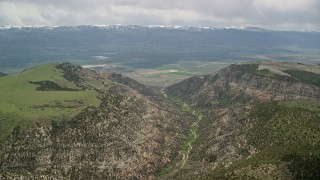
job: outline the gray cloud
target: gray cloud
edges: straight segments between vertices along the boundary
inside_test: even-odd
[[[320,30],[320,0],[160,0],[62,0],[0,0],[0,25],[74,25],[113,24],[127,24],[148,25],[152,24],[165,25],[183,25],[206,26],[220,27],[229,26],[254,26],[275,29],[287,29],[302,30],[306,29],[313,30]]]

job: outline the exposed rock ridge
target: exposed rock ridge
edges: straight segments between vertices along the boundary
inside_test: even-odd
[[[318,149],[319,145],[318,132],[320,112],[320,90],[318,82],[319,72],[318,67],[311,67],[300,64],[273,63],[242,63],[232,65],[223,69],[216,74],[192,77],[169,87],[165,90],[169,96],[179,98],[189,103],[203,114],[203,119],[199,125],[199,137],[193,145],[189,162],[176,179],[196,179],[200,177],[207,179],[308,179],[320,176],[320,172],[316,169],[320,166],[318,162],[319,156],[313,154],[320,154]],[[265,64],[278,70],[277,73],[264,68],[258,69],[261,64]],[[295,163],[306,164],[295,169]],[[287,161],[283,160],[286,156],[295,157]],[[296,101],[304,104],[295,106]],[[298,163],[297,159],[305,159]],[[285,75],[280,72],[289,74],[290,76]]]
[[[196,76],[169,87],[167,89],[169,95],[180,97],[194,105],[200,107],[211,107],[219,105],[227,105],[231,102],[251,101],[262,102],[269,102],[275,100],[306,99],[320,99],[320,88],[314,85],[288,79],[276,78],[264,77],[262,73],[259,75],[258,65],[254,64],[234,64],[223,69],[216,74],[208,75]]]
[[[156,94],[151,97],[152,91],[140,83],[113,73],[106,73],[100,74],[93,71],[69,64],[63,64],[59,66],[66,72],[65,77],[84,89],[96,89],[100,94],[101,104],[98,108],[89,107],[72,119],[58,124],[54,121],[49,125],[38,123],[28,130],[22,130],[18,127],[1,147],[0,166],[0,179],[28,178],[33,179],[41,178],[48,179],[145,179],[153,177],[158,171],[166,166],[177,154],[183,144],[184,139],[193,120],[188,114],[184,113],[173,103]],[[87,79],[93,79],[95,83],[90,83]]]

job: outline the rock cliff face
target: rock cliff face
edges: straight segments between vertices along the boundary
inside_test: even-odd
[[[176,178],[185,179],[201,178],[206,179],[233,179],[237,177],[259,179],[279,179],[320,178],[320,172],[315,168],[320,168],[320,152],[316,150],[319,145],[320,139],[315,137],[320,135],[318,131],[320,115],[320,89],[318,83],[320,79],[319,66],[312,66],[278,63],[253,63],[249,64],[237,64],[224,68],[216,74],[193,77],[167,88],[168,95],[189,103],[203,115],[203,119],[199,124],[199,136],[193,147],[188,164]],[[296,167],[300,163],[300,169]],[[289,155],[292,158],[286,159]],[[310,158],[310,154],[315,155]],[[307,165],[312,163],[312,167]],[[305,159],[305,161],[298,160]]]
[[[62,64],[57,67],[65,71],[65,78],[76,83],[81,89],[94,89],[100,93],[101,103],[99,107],[88,107],[73,118],[58,123],[53,120],[50,125],[42,124],[40,120],[32,127],[26,130],[16,127],[12,134],[1,147],[0,175],[1,179],[13,179],[17,178],[32,179],[119,179],[147,179],[152,177],[175,157],[183,144],[184,136],[188,131],[188,127],[192,122],[190,117],[177,108],[177,105],[165,99],[143,85],[126,77],[112,73],[99,74],[90,70],[68,64]]]
[[[209,75],[196,76],[169,87],[167,89],[168,95],[179,97],[197,107],[211,107],[219,105],[228,105],[231,103],[247,101],[268,102],[280,100],[299,99],[320,99],[320,86],[314,83],[302,81],[300,77],[294,77],[294,75],[281,75],[269,67],[265,69],[258,69],[261,65],[263,68],[263,63],[254,63],[252,64],[235,64],[227,67],[218,72],[217,74]],[[288,65],[288,70],[282,70],[287,71],[292,68]],[[275,64],[273,68],[278,67],[279,66]],[[308,72],[316,75],[316,73]],[[318,67],[318,72],[320,68]]]
[[[259,62],[246,64],[235,64],[223,69],[216,74],[193,77],[167,88],[166,94],[179,102],[163,98],[163,95],[127,77],[113,73],[100,73],[65,63],[55,67],[63,72],[64,81],[72,82],[69,88],[51,79],[37,82],[41,91],[70,90],[78,92],[90,90],[96,92],[101,102],[99,106],[89,106],[73,117],[63,117],[49,121],[36,120],[31,127],[16,126],[11,134],[0,145],[0,179],[147,179],[158,178],[193,179],[234,179],[238,178],[249,179],[320,179],[320,171],[320,67],[286,63]]]

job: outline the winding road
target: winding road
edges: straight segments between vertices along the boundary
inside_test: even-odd
[[[183,156],[181,160],[174,165],[175,169],[175,170],[168,174],[167,176],[173,176],[179,171],[184,168],[185,165],[189,157],[189,155],[192,149],[192,143],[194,143],[198,135],[197,134],[198,124],[202,119],[202,115],[199,115],[197,121],[193,122],[193,123],[190,130],[192,135],[192,137],[189,141],[188,143],[188,147],[187,151],[182,150],[183,152]]]
[[[167,176],[173,176],[179,171],[184,168],[185,165],[189,158],[189,155],[192,149],[192,143],[194,143],[197,138],[197,131],[199,126],[198,124],[202,119],[203,116],[200,114],[195,122],[194,121],[190,128],[191,134],[191,138],[187,140],[187,146],[188,146],[187,150],[182,149],[182,156],[183,156],[181,160],[172,166],[174,170],[166,175]],[[161,90],[161,93],[165,96],[163,97],[168,98],[168,96],[165,92],[165,89],[167,85],[166,83]],[[194,110],[192,114],[196,115],[197,114]],[[181,152],[180,153],[181,155]]]
[[[183,162],[181,166],[178,170],[182,169],[185,165],[185,164],[189,157],[189,155],[192,149],[192,143],[196,140],[197,136],[196,132],[198,127],[199,127],[198,124],[198,123],[202,118],[201,114],[198,118],[198,120],[192,124],[194,125],[190,126],[192,127],[190,130],[192,134],[192,138],[188,144],[189,147],[186,153],[187,154],[183,154],[185,158],[183,158],[182,162],[183,160]],[[195,127],[197,128],[194,128]]]

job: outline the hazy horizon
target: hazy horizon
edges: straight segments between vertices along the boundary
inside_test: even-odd
[[[78,25],[59,25],[61,26],[55,25],[20,25],[22,26],[16,25],[0,25],[0,29],[17,28],[44,28],[49,27],[49,28],[70,27],[86,27],[84,26],[93,27],[99,27],[104,28],[120,26],[134,26],[148,28],[171,28],[175,29],[190,28],[211,29],[211,30],[218,29],[228,29],[249,30],[259,30],[280,31],[286,31],[307,32],[320,32],[320,30],[300,29],[285,29],[267,28],[256,26],[223,26],[219,27],[200,25],[175,25],[177,24],[165,25],[151,24],[147,25],[129,24],[80,24]]]
[[[283,30],[316,31],[320,31],[320,1],[316,0],[284,0],[280,1],[276,0],[216,0],[212,1],[208,0],[201,0],[195,1],[189,0],[165,1],[123,0],[98,0],[94,1],[84,0],[75,1],[69,0],[60,1],[54,0],[46,0],[42,1],[36,0],[28,0],[30,1],[18,0],[13,1],[3,0],[0,3],[0,26],[70,26],[87,25],[110,24],[139,25],[143,26],[152,25],[161,25],[165,26],[172,25],[190,26],[229,27],[258,27],[268,29]]]

